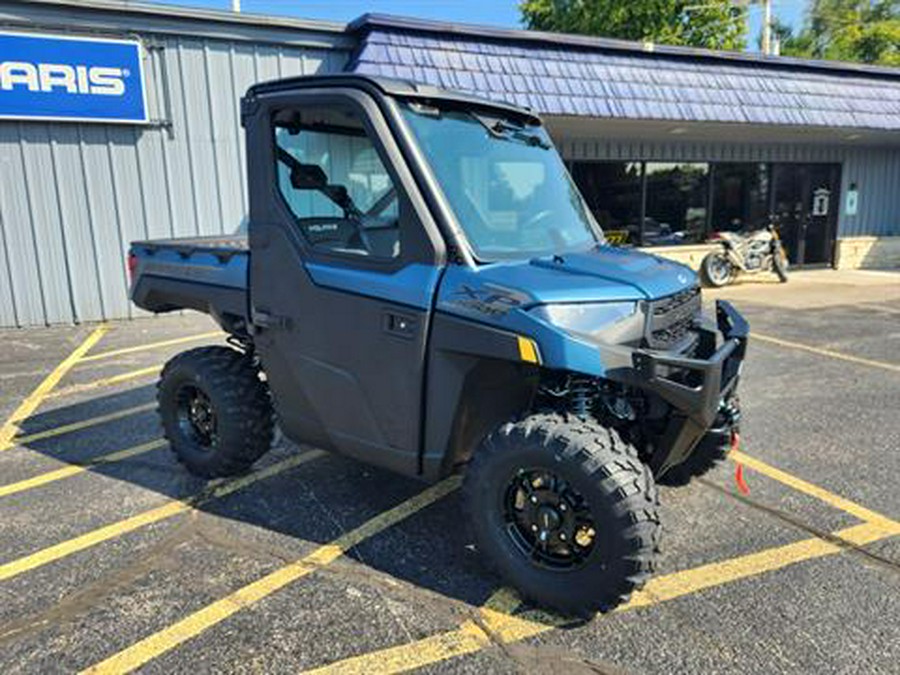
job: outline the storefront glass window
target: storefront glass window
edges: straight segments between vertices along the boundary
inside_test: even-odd
[[[647,195],[643,234],[643,245],[666,245],[701,242],[705,239],[707,232],[709,193],[709,165],[705,163],[674,163],[646,162],[646,191]]]
[[[704,243],[712,231],[752,231],[768,224],[775,182],[773,175],[775,165],[765,163],[648,162],[577,161],[570,164],[572,175],[596,219],[601,224],[610,243],[647,246]]]
[[[642,162],[574,162],[572,166],[572,176],[597,221],[601,226],[608,241],[614,244],[639,244],[639,225],[641,214],[642,192]]]
[[[764,227],[768,223],[770,180],[770,168],[768,164],[752,163],[724,163],[715,165],[713,175],[713,193],[711,229],[721,231],[749,231]]]

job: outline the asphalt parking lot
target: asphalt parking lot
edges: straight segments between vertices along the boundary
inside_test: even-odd
[[[281,442],[246,476],[206,483],[185,473],[162,442],[153,404],[155,373],[165,360],[182,349],[223,340],[206,317],[187,315],[110,324],[2,332],[0,433],[0,672],[296,672],[372,673],[421,669],[425,672],[716,673],[796,672],[897,673],[900,655],[900,273],[824,272],[798,273],[789,284],[747,283],[724,291],[750,319],[754,335],[743,382],[743,450],[702,480],[683,488],[662,488],[664,547],[659,574],[628,606],[579,624],[526,607],[483,568],[462,523],[455,480],[431,488],[352,461]],[[737,461],[751,492],[743,495],[734,484]]]

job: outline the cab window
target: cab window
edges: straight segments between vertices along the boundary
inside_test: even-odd
[[[399,257],[401,248],[397,189],[357,114],[350,108],[324,107],[277,111],[273,126],[279,191],[303,236],[313,248],[336,254],[387,259]]]

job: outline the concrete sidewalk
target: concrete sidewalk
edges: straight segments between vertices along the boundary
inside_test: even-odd
[[[900,271],[850,270],[827,270],[792,271],[788,283],[781,284],[774,275],[746,276],[741,278],[733,285],[720,289],[703,289],[707,298],[724,298],[788,309],[805,309],[851,305],[879,304],[882,311],[895,310],[900,316]]]

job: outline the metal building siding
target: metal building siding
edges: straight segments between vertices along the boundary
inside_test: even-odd
[[[0,211],[8,252],[10,284],[14,305],[13,309],[20,325],[36,324],[45,321],[44,297],[35,246],[35,229],[32,219],[23,159],[22,125],[18,123],[2,123],[0,127],[0,198]],[[13,325],[7,315],[1,319],[3,325]]]
[[[889,148],[807,145],[776,143],[769,144],[710,142],[665,142],[636,140],[586,139],[556,137],[557,146],[565,160],[608,161],[623,160],[733,162],[838,163],[842,164],[841,191],[839,200],[838,237],[871,236],[900,236],[900,152]],[[844,211],[847,191],[853,182],[858,186],[858,212],[856,216],[847,216]]]
[[[279,77],[342,70],[348,56],[345,50],[168,35],[144,37],[148,107],[151,119],[160,120],[171,114],[172,127],[25,122],[0,122],[0,327],[124,318],[139,312],[128,301],[125,251],[133,239],[227,233],[238,227],[247,212],[248,199],[244,171],[243,133],[239,118],[239,98],[252,83]]]
[[[854,149],[846,154],[842,175],[842,213],[840,222],[839,235],[844,237],[857,236],[900,236],[900,153],[885,149]],[[846,194],[852,182],[858,186],[858,212],[856,216],[848,216],[843,213],[843,207],[846,201]]]

